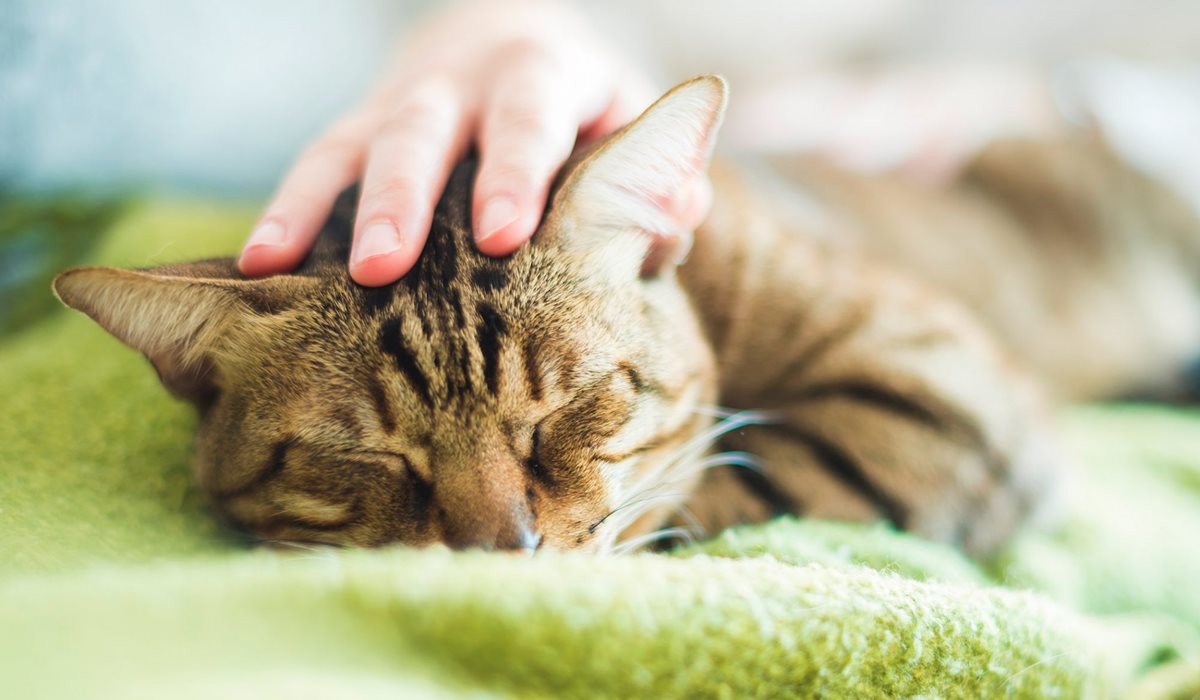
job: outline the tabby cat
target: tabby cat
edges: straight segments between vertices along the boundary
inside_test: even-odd
[[[1154,183],[1123,166],[1096,142],[997,144],[981,155],[951,187],[935,190],[854,175],[801,159],[712,167],[716,203],[686,259],[664,213],[708,160],[728,94],[723,80],[707,75],[677,86],[632,124],[571,160],[559,175],[544,221],[532,242],[505,260],[477,253],[469,226],[473,164],[458,167],[437,208],[429,243],[415,269],[394,286],[368,290],[352,283],[345,270],[357,194],[343,194],[310,257],[295,274],[248,281],[226,259],[132,271],[90,267],[64,272],[54,283],[60,298],[148,357],[168,389],[199,408],[195,474],[220,515],[266,541],[372,546],[393,543],[531,551],[541,547],[624,552],[683,529],[703,534],[785,513],[824,518],[882,520],[978,554],[995,548],[1050,500],[1057,464],[1037,387],[1062,399],[1169,388],[1200,349],[1200,227],[1187,209]],[[669,255],[649,255],[654,236],[678,243]]]

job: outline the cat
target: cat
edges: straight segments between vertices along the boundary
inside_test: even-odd
[[[675,87],[631,124],[571,159],[558,175],[543,222],[531,243],[505,259],[476,252],[469,224],[473,162],[456,168],[438,205],[427,245],[413,272],[387,288],[359,288],[345,273],[357,192],[343,193],[310,256],[294,274],[247,280],[228,259],[131,270],[84,268],[64,272],[53,282],[58,297],[149,358],[168,390],[198,407],[195,476],[220,516],[263,540],[371,547],[396,543],[530,552],[541,548],[623,553],[683,530],[706,534],[783,514],[862,521],[880,520],[977,555],[993,551],[1026,522],[1051,508],[1060,465],[1047,406],[1056,401],[1171,387],[1200,346],[1196,220],[1160,186],[1126,168],[1092,139],[1067,144],[1001,143],[986,150],[953,185],[939,191],[846,173],[803,159],[708,164],[729,91],[720,77],[702,76]],[[674,235],[666,213],[691,179],[707,168],[715,188],[713,210],[691,240]]]

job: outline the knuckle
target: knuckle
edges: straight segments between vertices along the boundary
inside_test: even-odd
[[[369,126],[371,118],[369,111],[360,109],[344,115],[331,124],[324,133],[323,138],[344,141],[363,141],[363,137],[370,132]]]
[[[510,40],[496,49],[495,59],[498,64],[509,64],[529,68],[537,68],[556,69],[559,65],[559,59],[555,52],[550,49],[546,42],[533,37],[521,37]]]
[[[340,182],[328,181],[319,181],[308,178],[285,179],[268,208],[269,211],[285,212],[285,216],[294,216],[298,212],[305,212],[320,207],[322,202],[331,202],[336,196],[342,187]]]
[[[382,134],[405,134],[418,133],[430,131],[437,121],[437,111],[430,105],[418,102],[405,102],[395,107],[386,114],[379,125],[378,132]]]
[[[307,208],[310,202],[331,198],[340,190],[361,176],[363,160],[361,156],[331,159],[322,154],[322,150],[314,146],[311,150],[302,155],[285,176],[276,193],[276,202],[287,208]]]
[[[533,169],[526,163],[506,162],[483,164],[478,181],[478,187],[481,193],[490,193],[500,191],[523,194],[532,192],[537,189],[537,178]]]
[[[376,133],[383,135],[397,135],[417,137],[441,137],[452,123],[452,106],[442,92],[417,88],[415,91],[384,112]]]
[[[426,189],[418,179],[411,175],[404,174],[391,176],[375,182],[365,183],[362,195],[363,207],[390,209],[412,207],[420,203],[422,194]]]
[[[332,134],[321,138],[307,147],[302,151],[298,161],[302,163],[319,163],[323,165],[333,161],[337,163],[360,160],[364,145],[358,140],[336,134]]]
[[[546,138],[555,133],[557,125],[550,111],[519,104],[500,105],[495,112],[495,130],[504,132],[505,140],[517,139],[532,140],[538,140]]]
[[[385,138],[381,137],[372,143],[368,156],[371,163],[380,166],[386,165],[388,171],[379,175],[415,179],[414,173],[434,167],[441,147],[437,142],[428,139],[416,138],[406,133],[403,138]]]

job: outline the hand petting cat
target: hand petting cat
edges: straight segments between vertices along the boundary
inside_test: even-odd
[[[362,184],[349,267],[353,280],[365,286],[388,285],[410,271],[425,245],[434,209],[453,167],[473,145],[478,151],[480,165],[473,196],[472,220],[476,244],[485,255],[508,256],[532,236],[544,211],[551,180],[579,140],[594,140],[626,124],[651,102],[655,94],[646,81],[599,41],[568,5],[546,0],[499,3],[468,1],[431,17],[409,37],[396,63],[373,93],[305,149],[288,172],[243,249],[238,265],[245,275],[260,276],[291,271],[307,256],[340,191],[359,180]],[[706,180],[696,184],[671,213],[682,231],[690,231],[706,216],[712,195]]]

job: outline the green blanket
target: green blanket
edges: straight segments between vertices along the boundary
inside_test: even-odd
[[[188,475],[191,411],[166,397],[148,364],[80,316],[62,310],[0,344],[0,697],[659,698],[726,697],[1197,697],[1200,683],[1200,414],[1138,406],[1076,408],[1063,418],[1073,460],[1066,519],[1050,533],[1028,533],[995,561],[976,565],[951,550],[882,528],[790,520],[735,531],[676,553],[609,558],[547,553],[530,558],[430,550],[265,552],[214,525]],[[234,251],[253,215],[247,208],[160,201],[132,207],[96,241],[90,259],[107,264],[143,265]]]

